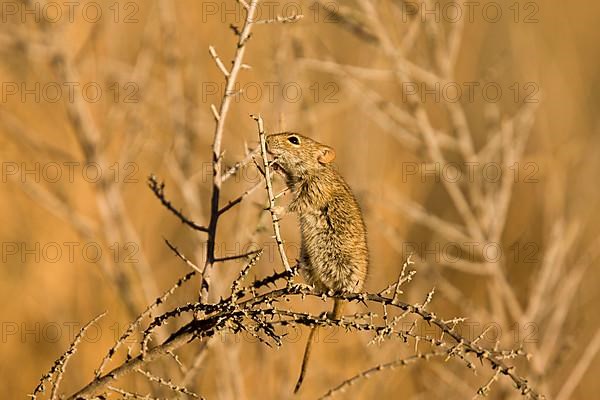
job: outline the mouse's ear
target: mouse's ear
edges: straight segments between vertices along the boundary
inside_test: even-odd
[[[320,163],[324,164],[328,164],[334,160],[336,155],[334,149],[328,146],[322,146],[319,150],[317,159]]]

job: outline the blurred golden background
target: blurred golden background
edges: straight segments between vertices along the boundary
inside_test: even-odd
[[[364,210],[369,236],[371,263],[367,291],[379,291],[395,279],[408,253],[415,253],[417,275],[404,291],[407,301],[422,302],[433,287],[437,289],[429,309],[443,317],[463,316],[473,323],[475,336],[492,323],[504,348],[521,346],[532,355],[529,363],[519,363],[519,372],[550,399],[588,399],[600,390],[599,373],[598,263],[600,142],[598,113],[600,88],[599,4],[589,1],[568,4],[556,1],[475,2],[471,10],[463,1],[419,2],[357,0],[346,2],[281,1],[259,3],[259,21],[303,13],[299,21],[254,24],[246,52],[223,135],[224,163],[228,168],[257,145],[256,125],[248,114],[262,114],[268,133],[291,129],[335,147],[337,166],[356,194]],[[166,237],[198,265],[203,264],[205,235],[188,228],[164,209],[145,184],[150,173],[165,181],[165,190],[173,205],[201,224],[208,224],[214,120],[210,105],[220,106],[225,81],[208,50],[212,45],[228,69],[238,41],[231,24],[241,30],[246,13],[236,1],[92,1],[67,3],[2,1],[0,140],[2,165],[1,232],[3,276],[0,282],[2,326],[0,373],[3,378],[3,399],[20,398],[31,391],[84,324],[103,311],[109,311],[69,363],[61,389],[70,394],[90,380],[102,357],[130,320],[189,269],[163,244]],[[248,337],[225,335],[214,339],[189,387],[207,399],[290,398],[307,336],[307,329],[276,351]],[[469,398],[487,378],[446,363],[431,362],[378,374],[351,387],[339,398]],[[317,347],[301,398],[315,398],[363,369],[412,353],[412,346],[394,342],[367,347],[368,335],[327,331]],[[223,257],[243,252],[253,243],[267,250],[255,274],[281,270],[261,185],[237,209],[220,220],[216,252]],[[215,266],[210,296],[213,301],[226,294],[242,263],[236,261]],[[223,186],[222,205],[262,179],[251,164]],[[284,218],[283,231],[292,258],[297,257],[299,236],[294,216]],[[194,282],[175,294],[166,307],[194,301],[199,283]],[[492,398],[520,397],[505,382],[493,388]],[[293,305],[317,313],[330,307],[314,301],[298,302]],[[185,374],[172,361],[160,367],[179,382]],[[125,379],[127,386],[147,393],[149,385],[132,376]],[[197,346],[191,344],[179,356],[186,362],[193,361]],[[490,245],[503,253],[492,260],[480,252]],[[446,165],[459,166],[463,178],[457,184]],[[473,164],[474,179],[463,179]],[[502,178],[494,178],[499,165]]]

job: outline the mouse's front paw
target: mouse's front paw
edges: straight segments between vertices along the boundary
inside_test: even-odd
[[[280,220],[287,212],[287,211],[286,207],[282,206],[275,206],[271,208],[271,211],[277,220]]]

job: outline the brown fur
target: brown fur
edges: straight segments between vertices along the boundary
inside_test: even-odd
[[[318,161],[325,154],[335,154],[332,148],[298,134],[286,132],[267,136],[267,149],[275,158],[276,164],[285,177],[294,197],[287,209],[298,214],[302,238],[301,247],[301,265],[307,281],[320,291],[331,290],[336,293],[361,291],[367,274],[368,254],[366,239],[366,231],[360,208],[349,187],[330,162]],[[300,140],[300,145],[291,144],[288,139],[291,134]]]
[[[302,238],[300,259],[302,272],[309,284],[314,285],[317,291],[324,292],[332,291],[337,294],[362,291],[367,274],[368,256],[365,226],[360,208],[349,187],[331,163],[335,157],[335,151],[330,147],[298,134],[289,132],[268,135],[266,140],[267,150],[274,158],[276,169],[283,174],[292,193],[293,197],[288,207],[289,211],[298,213]],[[307,344],[300,377],[295,392],[299,389],[303,379],[315,330],[313,328]],[[341,302],[337,300],[331,317],[337,319],[341,311]]]

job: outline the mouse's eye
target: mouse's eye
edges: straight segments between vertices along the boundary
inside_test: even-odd
[[[298,145],[300,144],[300,140],[297,136],[293,135],[287,137],[288,141],[294,145]]]

